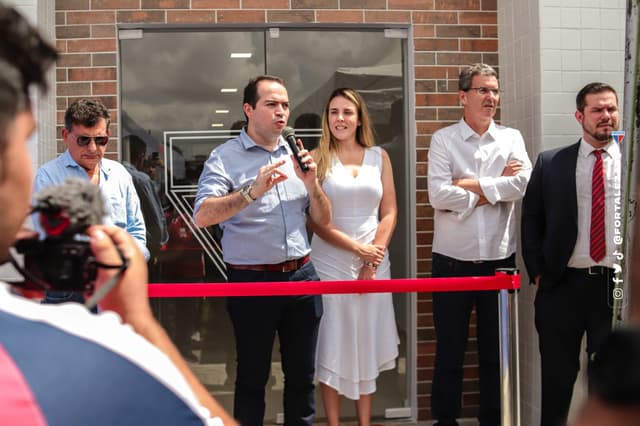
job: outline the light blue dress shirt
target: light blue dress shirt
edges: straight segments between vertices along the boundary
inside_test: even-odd
[[[220,197],[239,190],[243,186],[254,181],[260,167],[285,159],[286,163],[278,168],[289,177],[274,187],[229,219],[220,223],[223,234],[221,241],[224,259],[226,263],[247,265],[258,264],[275,264],[302,257],[311,252],[306,229],[306,211],[309,205],[309,197],[303,182],[296,176],[288,145],[281,137],[275,149],[271,152],[256,144],[243,130],[239,136],[226,142],[213,150],[200,176],[194,208],[194,215],[208,197]]]
[[[140,206],[140,202],[134,187],[131,176],[121,164],[115,161],[103,158],[100,167],[100,180],[99,187],[103,196],[107,213],[104,223],[117,226],[126,230],[134,239],[147,260],[150,256],[146,244],[146,230],[143,216]],[[88,179],[86,171],[74,161],[68,150],[57,158],[46,163],[39,168],[36,173],[34,187],[34,194],[46,186],[62,184],[68,177],[76,177]],[[42,236],[43,231],[34,219],[34,227]]]

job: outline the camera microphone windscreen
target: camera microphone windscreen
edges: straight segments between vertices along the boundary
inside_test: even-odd
[[[77,178],[69,178],[61,184],[45,187],[35,195],[36,204],[33,210],[40,215],[40,223],[47,236],[54,236],[71,235],[83,232],[88,226],[102,223],[105,213],[104,202],[98,186],[85,179]]]
[[[300,151],[296,141],[296,138],[294,129],[290,127],[284,127],[282,131],[282,137],[285,139],[289,146],[302,171],[307,172],[309,167],[304,163],[302,161],[298,155]]]

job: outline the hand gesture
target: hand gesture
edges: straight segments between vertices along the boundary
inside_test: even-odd
[[[252,185],[251,196],[256,199],[260,197],[265,193],[271,189],[277,184],[287,179],[289,177],[277,168],[285,164],[285,160],[280,160],[280,161],[261,167],[259,170],[255,180]]]

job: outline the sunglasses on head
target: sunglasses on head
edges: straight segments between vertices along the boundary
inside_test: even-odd
[[[89,145],[92,139],[97,144],[95,145],[104,146],[108,143],[109,137],[107,136],[76,136],[76,141],[78,145],[79,146],[83,147]]]

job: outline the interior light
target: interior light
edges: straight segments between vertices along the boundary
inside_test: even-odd
[[[213,123],[212,122],[211,127],[214,128],[224,127],[224,124],[222,123]]]
[[[235,93],[239,90],[236,88],[223,88],[219,91],[222,93]]]
[[[252,53],[231,53],[230,56],[230,58],[235,59],[247,59],[252,57]]]
[[[219,109],[214,111],[216,112],[214,113],[219,114],[228,114],[229,112],[229,110],[227,109]]]

